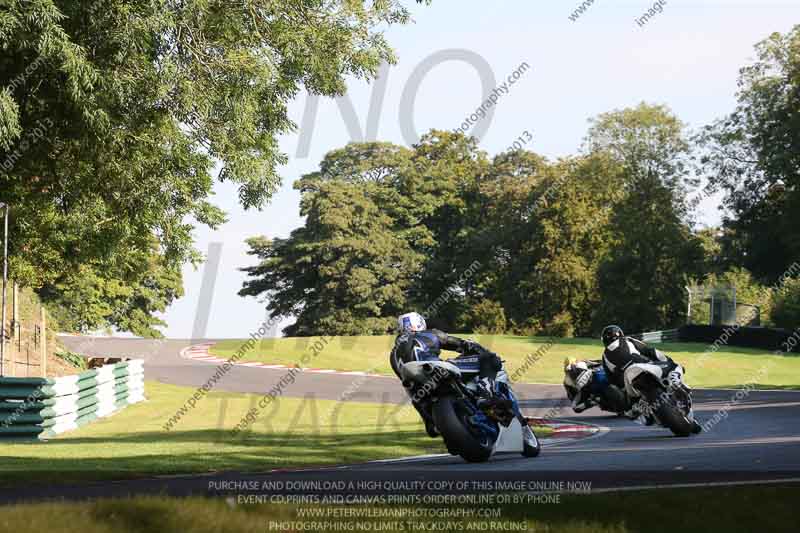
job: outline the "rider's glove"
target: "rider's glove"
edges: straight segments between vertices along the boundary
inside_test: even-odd
[[[671,387],[676,388],[680,387],[683,382],[682,378],[682,374],[679,370],[674,370],[668,374],[667,379]]]
[[[462,347],[463,351],[462,354],[477,354],[481,353],[485,351],[481,345],[474,341],[470,340],[465,340]]]

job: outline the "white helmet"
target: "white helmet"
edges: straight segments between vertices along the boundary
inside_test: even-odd
[[[398,316],[398,323],[400,331],[406,331],[417,332],[426,330],[426,322],[423,316],[415,312],[411,312]]]

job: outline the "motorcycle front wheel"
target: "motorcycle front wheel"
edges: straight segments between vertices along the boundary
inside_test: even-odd
[[[667,392],[653,392],[648,395],[648,400],[651,405],[655,407],[654,413],[657,419],[668,428],[678,437],[688,437],[695,432],[695,424],[684,415],[680,411],[671,397]]]

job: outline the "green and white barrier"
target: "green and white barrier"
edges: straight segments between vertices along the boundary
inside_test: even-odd
[[[6,377],[0,378],[0,438],[47,438],[79,427],[98,418],[109,416],[129,405],[145,400],[143,360],[128,360],[120,363],[106,365],[77,375],[49,379],[39,378],[20,378]]]

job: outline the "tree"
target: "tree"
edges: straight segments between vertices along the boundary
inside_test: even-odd
[[[405,309],[436,310],[430,324],[448,328],[455,327],[470,293],[471,280],[463,276],[472,258],[464,252],[467,198],[487,160],[476,148],[476,141],[459,134],[433,130],[411,150],[385,143],[353,143],[327,154],[318,171],[305,175],[294,186],[302,192],[301,213],[307,217],[304,227],[297,230],[287,239],[268,242],[261,238],[248,240],[252,254],[258,257],[261,264],[243,269],[250,277],[239,294],[246,296],[266,296],[270,301],[268,308],[274,315],[295,316],[298,321],[284,331],[291,335],[384,333],[394,326],[394,317]]]
[[[403,205],[414,207],[410,198],[403,198],[394,185],[403,180],[400,171],[407,170],[408,156],[407,150],[380,143],[352,144],[328,154],[317,172],[306,175],[294,185],[302,191],[301,214],[307,217],[304,227],[294,230],[289,238],[269,241],[262,237],[248,240],[251,254],[259,258],[260,264],[242,269],[251,277],[239,293],[244,296],[267,296],[267,307],[274,316],[295,316],[297,321],[283,331],[288,335],[303,336],[320,334],[339,335],[383,334],[393,328],[395,317],[407,307],[410,285],[419,273],[425,257],[412,246],[427,238],[425,231],[405,227]],[[366,154],[375,158],[373,163]]]
[[[800,325],[800,278],[788,279],[775,296],[773,307],[772,306],[770,317],[775,326],[791,330],[796,330]]]
[[[482,300],[467,307],[460,318],[458,330],[486,334],[500,334],[507,332],[507,323],[503,307],[497,302],[489,300]]]
[[[407,22],[409,13],[397,2],[256,0],[244,3],[158,0],[154,2],[133,1],[45,0],[38,2],[11,1],[0,13],[0,112],[0,201],[13,205],[10,248],[12,275],[24,285],[61,292],[62,299],[83,289],[66,285],[83,266],[113,261],[118,265],[133,265],[135,258],[152,253],[152,237],[159,239],[155,253],[172,273],[183,263],[201,259],[192,242],[193,222],[215,227],[224,222],[224,214],[209,201],[214,180],[211,169],[219,162],[218,180],[237,183],[242,206],[256,209],[269,199],[281,181],[276,170],[286,159],[278,147],[277,137],[295,128],[287,113],[287,104],[301,89],[332,96],[345,92],[345,77],[372,78],[382,62],[395,60],[381,30],[387,24]],[[136,279],[135,265],[106,279],[104,269],[92,269],[104,281]],[[160,293],[174,294],[166,285]]]
[[[620,201],[614,206],[610,221],[613,241],[598,273],[601,304],[595,317],[595,330],[608,323],[618,323],[628,329],[636,331],[667,327],[678,324],[685,308],[685,286],[690,276],[695,275],[702,266],[703,254],[701,244],[689,229],[691,211],[686,193],[692,181],[686,177],[690,146],[681,122],[665,107],[642,104],[635,108],[603,114],[595,120],[587,138],[587,145],[592,152],[606,154],[623,166]]]
[[[140,254],[135,265],[117,265],[112,262],[101,264],[97,262],[80,266],[76,271],[66,273],[56,281],[39,289],[40,298],[48,307],[62,330],[86,333],[110,326],[145,337],[158,337],[162,335],[157,327],[167,325],[155,315],[165,312],[170,303],[183,294],[181,270],[163,265],[163,258],[156,254]]]
[[[486,153],[478,149],[478,140],[462,134],[432,129],[414,147],[412,161],[414,168],[402,190],[404,196],[425,206],[413,224],[428,231],[430,238],[416,248],[425,256],[409,298],[422,309],[427,309],[444,294],[450,295],[447,302],[437,308],[432,324],[445,330],[458,327],[459,317],[470,303],[476,302],[475,285],[478,281],[478,276],[466,274],[475,260],[484,261],[487,257],[477,257],[469,245],[470,235],[478,222],[474,217],[479,184],[488,171],[489,163]]]
[[[496,156],[478,186],[477,194],[471,198],[470,205],[466,218],[469,222],[465,260],[469,262],[476,260],[480,262],[480,268],[473,277],[473,299],[478,302],[485,300],[499,302],[512,328],[523,323],[533,314],[526,292],[521,290],[520,283],[531,267],[528,260],[527,247],[532,235],[531,218],[534,213],[535,193],[545,179],[549,166],[545,159],[533,153],[522,150],[509,152]]]
[[[618,167],[609,158],[591,155],[571,158],[552,163],[533,153],[518,151],[497,156],[481,186],[481,197],[476,203],[483,206],[470,245],[485,262],[479,276],[483,297],[501,302],[514,331],[525,334],[554,331],[586,334],[590,332],[591,315],[597,304],[596,271],[608,238],[607,225]]]
[[[709,191],[721,190],[726,193],[724,204],[730,214],[724,221],[727,235],[723,242],[724,250],[737,262],[750,270],[765,284],[773,284],[792,262],[800,260],[800,229],[796,214],[800,208],[800,25],[785,35],[777,33],[756,45],[757,61],[740,70],[738,104],[734,112],[710,125],[697,138],[698,145],[704,150],[700,168],[709,176]]]
[[[587,334],[610,315],[630,326],[671,323],[684,308],[684,277],[696,273],[703,257],[700,243],[691,233],[680,175],[687,142],[669,136],[683,133],[678,121],[662,108],[646,107],[600,117],[590,139],[592,148],[588,153],[551,163],[532,152],[517,151],[500,154],[490,161],[472,137],[433,130],[410,150],[385,143],[356,143],[328,153],[317,171],[304,176],[294,186],[302,191],[301,213],[307,216],[305,225],[285,240],[251,239],[249,243],[260,264],[244,269],[250,275],[240,295],[267,297],[272,315],[297,316],[297,323],[285,332],[300,335],[381,332],[392,326],[394,313],[414,309],[429,314],[429,324],[444,328],[562,335]],[[662,142],[678,152],[664,152]],[[636,302],[626,309],[620,305],[629,300]],[[644,138],[652,141],[634,147]]]

